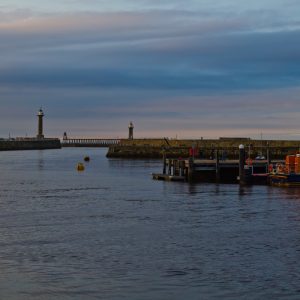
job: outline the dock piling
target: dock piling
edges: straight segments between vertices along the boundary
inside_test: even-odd
[[[219,158],[219,151],[218,148],[215,152],[216,162],[216,181],[219,182],[220,178],[220,173]]]
[[[269,172],[269,168],[271,164],[271,157],[270,152],[269,143],[267,143],[267,172]]]
[[[188,180],[191,181],[193,180],[193,175],[194,161],[192,157],[189,158],[188,174]]]
[[[171,175],[171,164],[170,159],[167,159],[166,162],[167,163],[168,175]]]
[[[167,168],[166,161],[166,155],[164,150],[163,155],[163,174],[166,174],[166,166]]]
[[[245,149],[244,145],[241,144],[239,147],[239,180],[240,184],[245,184],[245,170],[244,172],[245,164]]]

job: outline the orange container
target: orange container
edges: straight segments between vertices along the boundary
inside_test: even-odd
[[[300,174],[300,154],[297,154],[295,158],[295,173]]]
[[[294,173],[295,171],[295,165],[286,165],[285,169],[287,173]]]
[[[286,165],[295,165],[295,161],[296,157],[295,155],[287,155],[286,158],[286,163],[285,161]]]

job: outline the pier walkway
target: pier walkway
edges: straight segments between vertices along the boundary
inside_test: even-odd
[[[121,142],[121,139],[117,139],[97,138],[63,138],[61,142],[62,147],[108,147],[112,146],[117,145]]]

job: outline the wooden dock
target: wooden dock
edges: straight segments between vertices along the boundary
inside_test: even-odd
[[[244,175],[240,177],[240,160],[222,160],[216,159],[210,160],[206,159],[164,159],[163,167],[163,171],[160,175],[159,173],[152,174],[153,179],[157,180],[176,181],[200,181],[236,183],[240,181],[247,180],[251,177],[251,182],[258,184],[266,183],[270,165],[282,164],[285,162],[281,160],[275,160],[271,161],[265,160],[250,160],[243,163],[242,171]]]

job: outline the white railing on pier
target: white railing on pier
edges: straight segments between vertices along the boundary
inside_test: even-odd
[[[119,139],[109,139],[103,138],[105,139],[97,138],[69,138],[65,139],[62,139],[61,144],[64,145],[97,145],[104,146],[117,145],[119,144],[121,140]]]

